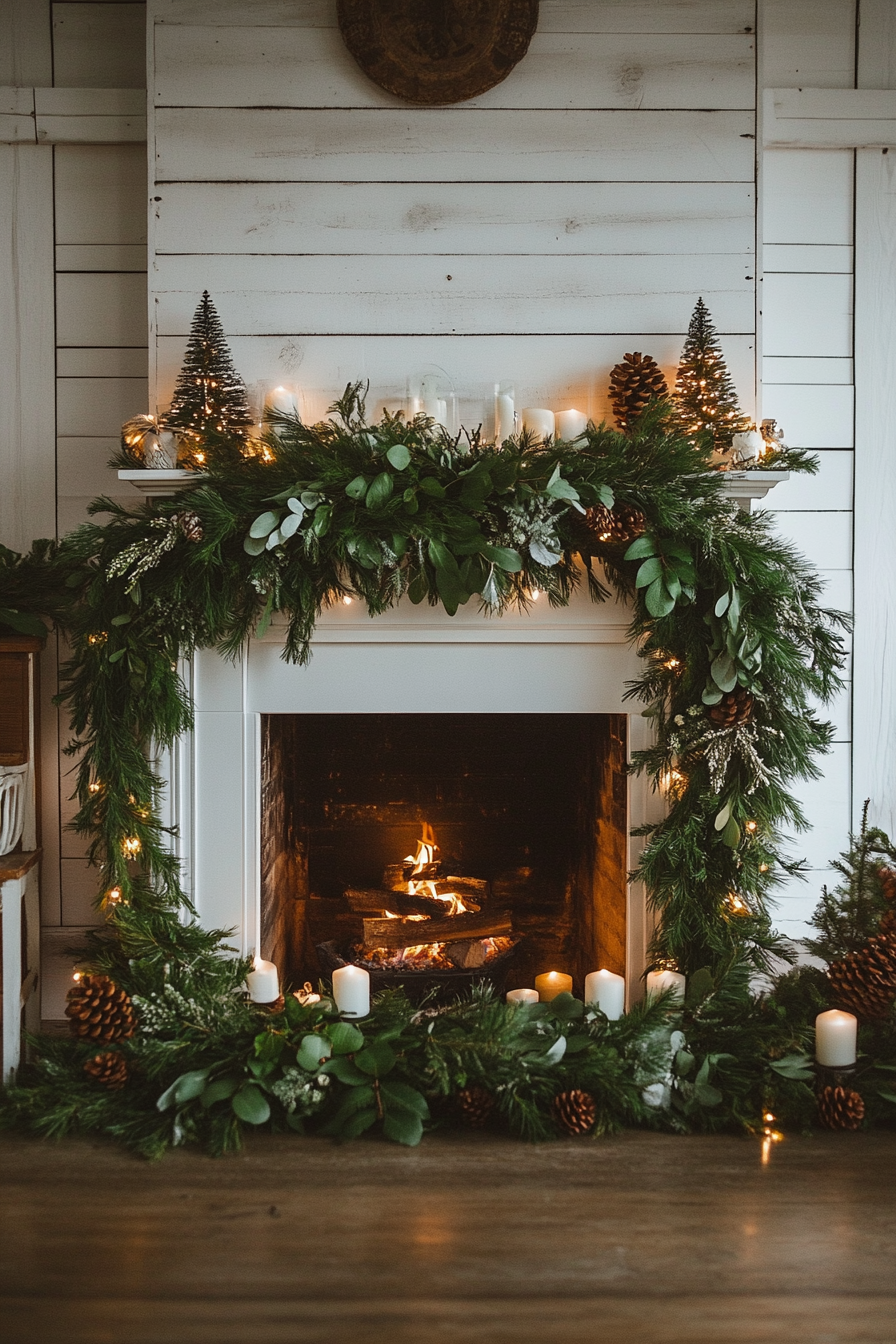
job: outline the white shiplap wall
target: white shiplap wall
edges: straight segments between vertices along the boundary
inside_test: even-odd
[[[852,612],[854,436],[854,151],[847,150],[768,149],[761,158],[761,294],[762,414],[779,419],[792,445],[810,449],[820,457],[821,469],[816,478],[795,477],[771,494],[767,502],[780,528],[818,568],[826,580],[826,602],[833,607]],[[854,88],[856,12],[853,0],[769,0],[762,9],[760,66],[764,87]],[[823,882],[830,880],[829,862],[845,847],[852,806],[850,687],[823,714],[836,722],[835,746],[822,763],[823,777],[797,788],[811,829],[795,839],[792,853],[808,863],[807,881],[790,880],[781,892],[777,924],[790,938],[804,937]]]
[[[490,427],[493,382],[515,380],[520,405],[575,405],[598,417],[605,413],[608,369],[631,347],[649,350],[672,373],[696,296],[702,292],[716,319],[743,399],[754,399],[755,23],[753,0],[677,3],[545,3],[528,56],[504,83],[467,105],[421,110],[400,103],[369,82],[343,48],[332,3],[265,3],[248,14],[238,0],[153,0],[151,141],[156,178],[151,236],[151,347],[159,405],[165,406],[178,370],[193,310],[204,287],[212,292],[246,382],[264,379],[299,381],[306,416],[318,417],[350,378],[371,379],[371,405],[406,394],[408,381],[433,364],[453,378],[465,423]]]

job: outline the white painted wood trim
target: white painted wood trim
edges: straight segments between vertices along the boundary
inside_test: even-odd
[[[763,91],[763,139],[766,148],[869,148],[896,145],[896,90],[770,88]]]
[[[0,143],[63,144],[104,144],[146,141],[146,92],[134,89],[86,89],[3,87],[0,91]]]

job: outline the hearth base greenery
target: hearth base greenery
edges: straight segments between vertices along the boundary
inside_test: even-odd
[[[14,622],[49,617],[64,631],[71,651],[60,698],[71,719],[79,808],[73,827],[87,838],[107,918],[78,964],[130,996],[137,1026],[129,1037],[40,1041],[35,1076],[7,1095],[4,1118],[50,1134],[84,1129],[113,1134],[148,1154],[194,1136],[218,1152],[237,1144],[241,1125],[265,1123],[350,1135],[378,1125],[392,1138],[414,1143],[425,1124],[461,1115],[452,1098],[472,1084],[494,1097],[494,1117],[524,1137],[541,1138],[591,1113],[572,1093],[593,1095],[597,1131],[632,1122],[686,1128],[757,1127],[768,1108],[802,1124],[815,1110],[806,1056],[808,1022],[823,993],[802,972],[765,997],[751,995],[748,978],[788,950],[772,928],[768,905],[776,883],[798,866],[786,849],[786,832],[804,825],[791,783],[814,777],[833,730],[813,709],[840,686],[842,616],[820,606],[821,581],[762,515],[741,512],[725,499],[706,434],[688,443],[667,407],[648,408],[625,435],[598,425],[572,444],[452,439],[424,416],[367,424],[359,387],[353,386],[319,426],[277,416],[263,443],[205,433],[205,475],[178,497],[128,508],[102,499],[92,509],[109,520],[85,525],[58,543],[39,542],[26,557],[0,552],[0,607]],[[219,932],[201,929],[180,886],[176,841],[162,829],[151,753],[190,727],[192,708],[177,666],[196,649],[213,647],[230,657],[281,619],[286,659],[306,661],[319,613],[349,594],[376,616],[400,600],[443,606],[451,615],[470,603],[497,619],[509,607],[526,607],[535,588],[560,607],[582,581],[597,602],[615,594],[630,600],[643,673],[628,690],[656,727],[656,744],[633,762],[668,796],[667,817],[647,830],[639,871],[658,922],[650,961],[673,960],[690,978],[684,1012],[656,1003],[612,1025],[571,999],[519,1010],[480,994],[451,1007],[413,1007],[399,992],[382,996],[359,1028],[287,995],[284,1011],[270,1014],[244,1002],[245,967]],[[613,511],[644,522],[634,540],[603,524]],[[789,464],[814,471],[813,460],[796,454]]]

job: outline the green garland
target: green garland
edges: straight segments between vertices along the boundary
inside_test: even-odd
[[[723,477],[709,469],[710,446],[684,441],[667,407],[643,415],[629,437],[594,425],[575,443],[462,443],[422,416],[367,425],[358,386],[353,386],[326,422],[312,427],[278,416],[261,446],[236,438],[208,438],[205,477],[175,500],[128,509],[106,499],[91,506],[110,521],[81,527],[57,545],[38,543],[28,557],[0,556],[0,608],[48,615],[65,629],[71,649],[60,698],[72,718],[79,810],[74,822],[99,870],[107,924],[93,939],[89,962],[145,1003],[166,994],[200,1006],[213,1024],[198,1028],[183,1007],[181,1026],[159,1057],[146,1024],[129,1044],[145,1079],[108,1103],[138,1147],[159,1144],[157,1119],[145,1113],[149,1092],[181,1063],[216,1083],[256,1038],[257,1017],[235,993],[246,968],[222,947],[223,934],[199,929],[179,884],[179,866],[155,806],[158,788],[146,744],[165,746],[190,726],[192,706],[177,671],[178,660],[205,646],[232,656],[279,611],[288,621],[284,657],[305,662],[319,612],[351,593],[377,615],[401,599],[443,605],[450,614],[474,600],[488,615],[527,605],[533,587],[561,606],[584,577],[595,601],[615,593],[629,599],[644,672],[628,690],[656,725],[656,745],[634,761],[670,794],[667,818],[649,829],[639,872],[658,917],[652,960],[673,958],[687,974],[707,969],[719,988],[786,950],[771,926],[768,905],[775,883],[796,867],[784,850],[784,832],[805,825],[790,783],[818,775],[815,757],[831,742],[832,728],[813,713],[838,688],[845,617],[820,607],[821,582],[793,548],[777,539],[766,516],[742,513],[723,497]],[[49,1097],[63,1075],[83,1093],[83,1045],[41,1046],[50,1081],[34,1114],[56,1114]],[[588,511],[621,507],[644,518],[643,533],[629,546],[602,539]],[[749,721],[721,727],[706,715],[736,690],[752,698]],[[637,1014],[626,1028],[593,1023],[586,1034],[597,1052],[618,1050],[617,1033],[639,1030]],[[377,1040],[384,1013],[397,1013],[416,1042],[416,1011],[391,999],[376,1008],[371,1028]],[[538,1022],[492,1004],[495,1032],[543,1029]],[[297,1019],[290,999],[281,1048],[295,1052],[295,1031],[314,1035],[316,1019]],[[451,1028],[487,1012],[479,1000],[448,1015]],[[634,1102],[620,1102],[613,1123],[645,1118]],[[71,1124],[86,1123],[80,1093],[71,1097]],[[520,1133],[538,1133],[529,1099],[530,1121],[508,1118]],[[697,1073],[705,1100],[711,1071],[708,1052]],[[791,454],[790,465],[815,470],[814,459]],[[418,1046],[402,1035],[401,1059],[409,1060]],[[461,1074],[440,1074],[442,1091]],[[232,1142],[216,1130],[212,1147]]]

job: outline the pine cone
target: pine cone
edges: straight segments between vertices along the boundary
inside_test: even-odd
[[[471,1085],[458,1091],[456,1099],[464,1123],[471,1128],[480,1128],[485,1125],[493,1113],[495,1102],[493,1095],[486,1089],[477,1085]]]
[[[879,929],[880,935],[896,942],[896,910],[889,909],[884,912],[880,922]]]
[[[884,897],[888,901],[894,904],[894,908],[896,908],[896,871],[888,867],[881,867],[878,871],[878,876]]]
[[[876,935],[868,940],[864,947],[829,965],[827,973],[835,1002],[841,1007],[853,1012],[860,1018],[866,1020],[880,1019],[887,1015],[896,999],[896,940],[884,935]]]
[[[186,510],[174,515],[184,537],[191,542],[197,543],[203,539],[204,531],[200,517],[196,512]]]
[[[125,991],[118,988],[107,975],[84,975],[67,994],[68,1004],[65,1012],[70,1021],[70,1030],[74,1036],[103,1041],[129,1038],[135,1029],[135,1015],[131,1000]]]
[[[610,399],[616,422],[623,431],[630,430],[651,399],[663,399],[668,397],[668,388],[661,370],[652,357],[637,352],[625,355],[624,359],[610,371]]]
[[[736,687],[733,691],[724,693],[721,700],[716,704],[708,707],[706,713],[711,722],[718,727],[728,728],[748,723],[752,719],[755,701],[753,695],[743,687]]]
[[[840,1086],[826,1086],[819,1091],[817,1099],[819,1118],[822,1124],[828,1129],[853,1131],[860,1128],[865,1112],[865,1104],[860,1094],[854,1090]]]
[[[557,1094],[552,1105],[552,1114],[554,1121],[571,1135],[585,1135],[594,1127],[597,1115],[597,1107],[594,1097],[588,1092],[576,1089]]]
[[[627,544],[643,534],[647,527],[645,515],[639,510],[629,505],[617,503],[611,510],[602,505],[591,506],[586,512],[585,523],[597,541],[606,544]]]
[[[101,1052],[84,1063],[84,1071],[90,1076],[110,1090],[119,1090],[126,1084],[128,1077],[128,1071],[127,1062],[123,1055],[115,1051]]]

